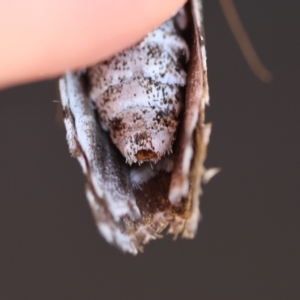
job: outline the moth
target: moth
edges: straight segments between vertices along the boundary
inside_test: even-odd
[[[180,234],[185,238],[194,238],[200,217],[199,202],[201,191],[201,182],[207,181],[214,174],[214,170],[205,170],[204,163],[211,128],[210,124],[204,124],[204,111],[209,99],[208,93],[206,57],[202,16],[202,3],[198,0],[190,0],[176,15],[144,38],[141,42],[105,61],[77,72],[67,73],[59,81],[64,119],[71,156],[77,158],[86,177],[86,195],[99,230],[106,241],[115,245],[125,252],[136,254],[143,249],[143,245],[153,239],[161,237],[161,232],[168,226],[168,232],[176,237]]]

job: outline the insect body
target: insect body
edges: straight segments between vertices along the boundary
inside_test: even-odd
[[[186,42],[179,34],[179,30],[176,26],[175,18],[169,20],[154,31],[138,44],[106,61],[98,64],[90,68],[88,73],[92,88],[89,96],[97,105],[101,121],[102,128],[110,131],[111,139],[126,159],[129,164],[147,161],[158,162],[164,155],[172,153],[172,148],[178,123],[178,116],[182,107],[182,88],[186,83],[186,73],[183,66],[188,61],[189,51]]]
[[[86,194],[99,231],[108,242],[116,245],[124,251],[134,254],[142,250],[144,244],[158,237],[162,230],[168,226],[168,232],[188,238],[195,236],[200,215],[199,207],[200,183],[213,172],[207,172],[204,166],[207,145],[209,140],[210,126],[204,124],[204,110],[208,100],[208,93],[206,59],[202,18],[201,0],[189,0],[185,6],[176,16],[148,35],[138,44],[106,61],[81,71],[68,73],[59,81],[67,138],[71,155],[77,158],[86,177]],[[91,99],[97,105],[98,113],[90,106]],[[185,40],[181,37],[179,29],[187,28],[183,33]],[[182,19],[185,10],[187,17]],[[128,163],[123,160],[125,156]]]

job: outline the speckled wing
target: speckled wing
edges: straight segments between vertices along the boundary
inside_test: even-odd
[[[145,37],[141,42],[103,62],[97,64],[88,69],[88,75],[91,86],[90,97],[97,107],[102,128],[109,131],[111,139],[126,159],[129,164],[151,161],[156,163],[167,154],[171,154],[178,124],[178,117],[183,105],[183,88],[186,84],[186,74],[185,65],[189,58],[189,50],[186,42],[181,35],[182,31],[177,24],[177,18],[175,17],[167,21]],[[185,14],[181,13],[183,19]]]

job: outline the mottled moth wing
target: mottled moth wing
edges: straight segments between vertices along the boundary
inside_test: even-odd
[[[179,203],[182,198],[188,197],[188,201],[189,205],[186,212],[189,217],[187,217],[183,231],[183,237],[189,238],[193,238],[197,230],[198,223],[200,218],[199,199],[201,192],[201,180],[205,173],[204,162],[211,129],[211,124],[204,125],[205,113],[205,107],[209,102],[209,98],[207,76],[206,51],[205,46],[203,20],[202,5],[202,1],[191,1],[192,35],[192,41],[190,44],[191,58],[189,69],[186,92],[186,106],[181,135],[181,140],[178,158],[175,162],[175,166],[173,171],[169,194],[169,198],[172,204]]]
[[[168,232],[177,235],[182,233],[184,237],[191,238],[195,235],[200,215],[199,206],[200,184],[205,174],[205,169],[203,165],[206,155],[206,147],[209,139],[210,125],[204,125],[204,109],[208,101],[208,94],[206,60],[202,20],[201,1],[192,0],[188,2],[185,8],[189,19],[187,43],[190,49],[190,60],[187,70],[187,82],[184,107],[174,147],[174,168],[171,173],[161,172],[142,185],[140,189],[135,189],[131,183],[130,174],[130,167],[111,140],[109,135],[99,124],[99,117],[92,106],[88,91],[89,86],[85,71],[80,72],[68,73],[59,81],[67,138],[71,155],[79,160],[87,180],[86,187],[86,194],[99,230],[105,239],[110,243],[114,244],[124,251],[134,254],[143,249],[143,245],[150,240],[159,237],[162,230],[169,225]]]

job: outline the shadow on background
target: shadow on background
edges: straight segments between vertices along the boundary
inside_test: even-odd
[[[248,68],[228,28],[217,1],[206,1],[204,6],[208,59],[211,105],[207,111],[207,121],[213,122],[213,131],[206,165],[210,167],[221,166],[223,171],[205,187],[201,205],[203,218],[196,238],[192,241],[182,240],[172,241],[170,237],[150,243],[143,254],[136,257],[125,255],[104,242],[97,232],[84,192],[84,179],[77,162],[69,157],[64,128],[55,121],[57,93],[56,82],[48,81],[14,88],[0,92],[0,134],[1,138],[0,199],[0,299],[81,299],[231,299],[297,299],[299,271],[299,164],[300,160],[299,125],[300,106],[299,95],[300,62],[299,21],[300,1],[235,1],[243,22],[263,62],[273,72],[275,80],[269,85],[259,82]]]

